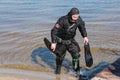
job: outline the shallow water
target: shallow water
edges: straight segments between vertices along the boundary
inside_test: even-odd
[[[11,44],[6,46],[0,46],[0,49],[3,49],[8,50],[10,45],[13,47],[13,45],[11,42],[15,43],[14,46],[18,45],[18,43],[26,41],[26,40],[33,41],[39,44],[39,40],[43,39],[44,36],[48,35],[49,37],[50,31],[56,21],[59,17],[67,14],[69,10],[73,7],[76,7],[80,9],[80,14],[83,19],[86,23],[86,27],[88,32],[88,36],[92,46],[95,47],[112,48],[116,48],[120,49],[119,47],[120,45],[119,43],[120,39],[119,40],[120,34],[119,30],[120,30],[119,24],[120,25],[119,20],[120,22],[120,17],[119,12],[120,14],[120,7],[119,9],[120,3],[119,5],[120,1],[116,0],[108,0],[110,1],[102,0],[86,0],[76,1],[78,0],[70,1],[63,1],[52,0],[48,1],[40,0],[22,0],[18,1],[14,0],[1,0],[0,3],[0,44],[2,44],[10,42]],[[43,36],[40,35],[45,35]],[[82,40],[81,43],[82,45]]]
[[[43,38],[47,36],[50,40],[50,31],[59,17],[67,14],[72,7],[78,7],[80,11],[80,15],[84,21],[85,21],[89,40],[95,62],[94,64],[96,65],[100,62],[104,61],[108,62],[112,62],[120,56],[120,43],[119,45],[120,39],[120,14],[120,10],[119,5],[120,7],[120,1],[118,0],[72,0],[74,1],[62,0],[59,1],[57,0],[9,0],[0,0],[0,64],[2,65],[6,65],[6,64],[10,65],[17,64],[15,65],[21,64],[33,66],[41,66],[48,67],[48,65],[52,68],[54,69],[55,63],[55,59],[52,57],[48,55],[49,56],[48,61],[45,60],[45,56],[43,54],[47,53],[43,51],[41,55],[41,50],[43,50],[43,48],[38,48],[40,47],[44,47]],[[81,36],[78,31],[76,39],[80,45],[82,48],[83,46],[83,41]],[[65,66],[69,66],[68,62],[70,62],[69,60],[70,56],[69,55],[63,65]],[[40,62],[38,63],[34,60],[35,59]],[[37,58],[33,56],[36,54]],[[84,60],[82,60],[82,63],[84,63]],[[37,50],[39,52],[34,52]],[[38,64],[39,63],[43,64],[42,65]]]

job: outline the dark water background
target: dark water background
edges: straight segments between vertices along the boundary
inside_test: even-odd
[[[119,54],[120,52],[120,0],[0,0],[0,63],[1,65],[12,64],[20,64],[36,66],[34,59],[40,61],[40,63],[44,66],[46,66],[45,61],[49,65],[54,65],[48,63],[52,62],[55,63],[55,57],[53,60],[50,56],[46,58],[48,58],[49,62],[45,60],[45,55],[42,53],[44,53],[48,54],[40,48],[38,47],[42,47],[44,46],[43,39],[44,37],[48,37],[50,40],[50,31],[59,17],[60,17],[67,14],[72,7],[78,7],[80,11],[80,15],[84,21],[85,21],[88,34],[89,41],[91,45],[91,48],[93,48],[93,56],[95,60],[96,64],[97,64],[102,61],[106,61],[111,62],[120,56]],[[81,36],[78,31],[76,39],[82,48],[83,44],[83,41]],[[44,57],[40,57],[43,55]]]

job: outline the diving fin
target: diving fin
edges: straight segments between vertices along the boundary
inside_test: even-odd
[[[51,44],[53,44],[46,38],[44,38],[44,42],[46,46],[52,53],[57,54],[55,53],[56,49],[54,52],[51,48]]]
[[[93,58],[90,50],[90,46],[88,42],[87,44],[84,44],[84,48],[85,58],[86,65],[87,67],[91,67],[93,64]]]
[[[52,51],[51,46],[51,42],[46,38],[44,38],[44,42],[47,48],[51,51]]]

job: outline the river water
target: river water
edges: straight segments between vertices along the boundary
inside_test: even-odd
[[[47,36],[49,40],[50,38],[50,31],[56,22],[58,18],[62,16],[67,14],[72,7],[77,7],[80,11],[80,15],[85,22],[86,23],[86,27],[88,34],[89,41],[91,45],[92,48],[99,49],[111,50],[111,52],[113,52],[117,55],[120,51],[120,1],[118,0],[0,0],[0,57],[0,64],[27,64],[31,65],[35,64],[31,61],[31,54],[36,48],[40,47],[44,47],[43,38]],[[80,45],[81,46],[83,46],[83,41],[81,36],[78,30],[76,39]],[[96,60],[101,61],[102,61],[100,57]],[[108,61],[112,61],[113,60],[109,60],[114,56],[110,57]],[[102,55],[100,56],[105,56],[103,55]]]

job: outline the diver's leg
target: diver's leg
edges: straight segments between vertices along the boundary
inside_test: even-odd
[[[80,48],[77,42],[75,41],[72,42],[72,43],[67,46],[67,50],[68,50],[72,57],[73,70],[78,74],[80,74],[80,56],[79,51],[80,53]]]
[[[56,59],[56,68],[55,72],[56,74],[60,74],[61,72],[61,66],[63,61],[66,54],[66,46],[62,44],[57,44],[56,51],[55,49]]]

